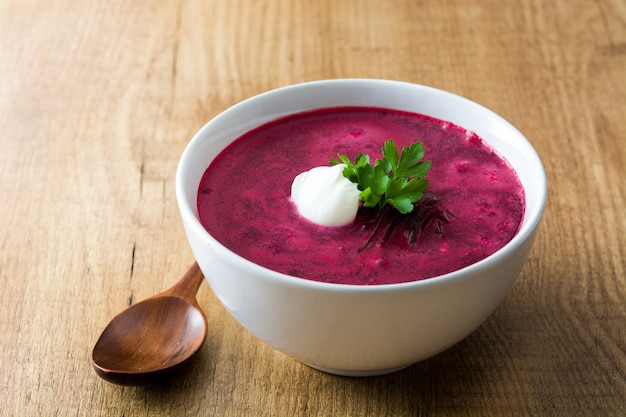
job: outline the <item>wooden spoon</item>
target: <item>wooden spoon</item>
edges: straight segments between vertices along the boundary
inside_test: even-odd
[[[180,368],[202,346],[207,334],[207,320],[196,300],[196,294],[204,276],[195,262],[177,284],[165,291],[131,306],[112,319],[94,346],[92,354],[92,364],[97,374],[107,381],[122,385],[140,385],[158,382],[158,376]]]

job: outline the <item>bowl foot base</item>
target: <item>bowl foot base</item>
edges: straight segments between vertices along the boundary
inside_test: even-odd
[[[397,372],[411,366],[411,364],[395,368],[378,370],[364,371],[352,371],[348,370],[332,369],[321,367],[307,363],[304,363],[308,366],[317,370],[327,373],[339,376],[354,377],[368,377],[385,375]]]

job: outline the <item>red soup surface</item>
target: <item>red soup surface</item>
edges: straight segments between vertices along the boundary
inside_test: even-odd
[[[419,114],[378,108],[342,107],[300,113],[270,122],[243,135],[222,151],[207,169],[200,183],[197,203],[201,222],[208,232],[229,249],[250,261],[279,272],[306,279],[334,283],[361,285],[389,284],[420,280],[452,272],[477,262],[494,253],[512,239],[519,229],[525,209],[523,188],[511,166],[477,135],[450,123]],[[384,243],[375,240],[361,250],[373,231],[356,225],[325,227],[311,223],[300,215],[290,198],[291,184],[295,176],[316,166],[328,165],[329,159],[342,152],[352,159],[360,152],[369,154],[372,160],[381,158],[381,148],[387,139],[393,139],[399,148],[417,141],[423,142],[426,160],[431,160],[428,191],[441,200],[440,204],[454,216],[440,234],[432,222],[411,246],[401,232]]]

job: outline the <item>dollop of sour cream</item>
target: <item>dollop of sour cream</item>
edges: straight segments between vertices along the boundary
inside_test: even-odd
[[[314,223],[324,226],[333,227],[346,225],[354,221],[359,207],[359,192],[357,185],[343,176],[344,164],[338,164],[333,166],[322,166],[313,168],[296,176],[291,186],[291,197],[301,215]]]

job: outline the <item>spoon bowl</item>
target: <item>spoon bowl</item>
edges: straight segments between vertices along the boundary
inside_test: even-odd
[[[177,370],[200,349],[205,339],[207,332],[207,322],[206,317],[197,303],[195,296],[204,276],[195,262],[181,280],[168,290],[129,307],[115,317],[104,330],[94,347],[92,355],[92,364],[97,374],[107,381],[121,385],[141,385],[155,382],[157,376]]]

